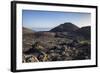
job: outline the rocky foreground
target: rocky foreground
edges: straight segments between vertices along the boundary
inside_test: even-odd
[[[64,29],[65,25],[64,23],[63,27],[61,24],[60,27],[56,27],[56,29],[52,29],[50,32],[34,32],[28,29],[24,28],[23,29],[23,60],[22,58],[23,62],[23,63],[36,62],[46,62],[51,61],[49,62],[54,61],[63,61],[76,60],[80,60],[91,59],[91,47],[90,34],[87,29],[86,32],[84,27],[84,31],[83,30],[83,28],[81,29],[75,26],[74,26],[72,31],[71,27],[73,26],[70,26],[70,29]],[[83,37],[82,31],[84,34],[84,35]],[[69,25],[65,26],[68,27],[68,26]],[[71,28],[71,33],[70,31]],[[81,30],[82,32],[80,32]],[[62,31],[59,31],[60,30]],[[76,30],[78,31],[75,31]],[[84,32],[85,31],[85,34]],[[78,34],[75,34],[76,33]]]

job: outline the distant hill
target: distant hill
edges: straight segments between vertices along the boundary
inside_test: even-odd
[[[91,37],[91,27],[90,26],[87,26],[80,28],[74,32],[79,36],[82,36],[87,39],[90,39]]]
[[[22,27],[23,31],[23,34],[31,33],[35,32],[34,31],[28,28],[24,27]]]
[[[67,23],[61,24],[58,26],[50,30],[52,32],[71,32],[76,30],[80,28],[75,25],[69,22],[65,22]]]

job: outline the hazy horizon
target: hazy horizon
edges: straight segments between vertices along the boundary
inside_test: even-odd
[[[38,27],[40,28],[34,27],[32,28],[28,27],[24,27],[30,29],[34,31],[50,31],[52,29],[54,28],[42,28]],[[82,26],[85,27],[87,26]],[[81,26],[80,28],[82,28]]]

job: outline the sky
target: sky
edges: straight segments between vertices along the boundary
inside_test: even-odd
[[[50,11],[43,11],[29,10],[23,10],[22,13],[22,23],[24,27],[30,28],[36,30],[41,28],[40,32],[41,31],[44,29],[45,30],[49,30],[57,26],[66,22],[70,22],[74,24],[79,27],[87,26],[91,24],[91,14],[89,13],[85,13],[71,12],[64,12]]]

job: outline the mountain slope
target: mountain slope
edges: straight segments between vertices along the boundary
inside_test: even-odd
[[[87,26],[80,28],[74,32],[79,36],[82,36],[87,39],[90,39],[91,37],[91,27],[90,26]]]

